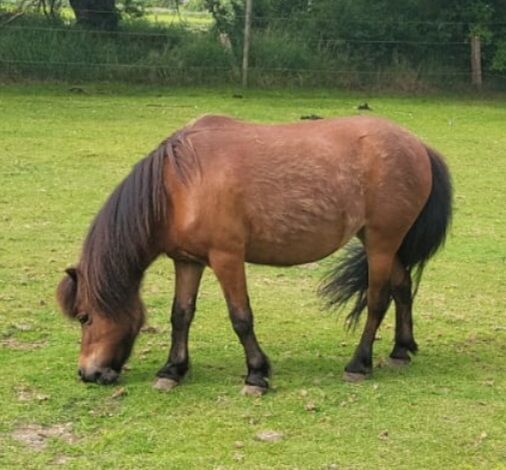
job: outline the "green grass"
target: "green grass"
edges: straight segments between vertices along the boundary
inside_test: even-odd
[[[207,12],[193,12],[181,10],[179,16],[176,11],[164,10],[155,10],[154,11],[150,10],[144,16],[144,18],[154,23],[171,24],[178,24],[182,23],[190,26],[196,29],[209,29],[213,24],[213,17]]]
[[[182,24],[198,29],[209,29],[213,23],[213,18],[207,11],[199,12],[188,11],[184,9],[181,9],[179,15],[176,11],[164,8],[147,8],[142,18],[152,23],[167,25]],[[71,22],[75,20],[75,16],[73,10],[69,7],[65,7],[60,10],[61,15],[67,22]]]
[[[479,99],[435,96],[418,98],[354,95],[335,92],[244,92],[244,99],[233,99],[233,90],[158,89],[103,85],[86,87],[87,94],[72,94],[65,85],[35,86],[2,86],[0,97],[0,462],[2,468],[41,468],[61,462],[70,468],[355,468],[505,468],[506,258],[506,221],[505,184],[506,112],[504,95]],[[170,261],[162,258],[150,268],[142,290],[150,322],[159,332],[141,335],[120,385],[109,387],[82,384],[76,379],[79,327],[59,315],[53,293],[65,267],[76,261],[87,226],[109,193],[134,163],[174,130],[202,113],[215,112],[265,122],[294,121],[304,114],[328,116],[355,114],[355,106],[366,99],[376,114],[386,116],[406,126],[446,155],[455,184],[455,220],[446,248],[428,265],[415,306],[415,334],[422,350],[407,370],[376,367],[372,380],[356,385],[341,382],[341,372],[359,337],[343,330],[342,318],[321,311],[314,290],[330,259],[313,266],[288,269],[248,266],[250,294],[255,312],[258,337],[273,362],[273,392],[257,400],[239,396],[244,368],[242,351],[231,329],[219,288],[210,271],[205,276],[191,338],[192,371],[183,385],[167,395],[151,388],[155,371],[165,362],[168,346],[168,313],[174,275]],[[34,450],[12,437],[24,425],[56,426],[70,423],[75,442],[50,437],[44,450]],[[375,361],[381,364],[391,348],[394,321],[390,311],[375,347]],[[285,433],[285,439],[276,443],[258,442],[255,433],[269,429]],[[119,387],[126,388],[123,397],[111,398]],[[304,409],[312,401],[317,411]]]

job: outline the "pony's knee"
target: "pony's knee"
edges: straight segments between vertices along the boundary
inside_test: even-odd
[[[251,319],[243,319],[233,318],[232,321],[232,325],[235,332],[240,338],[247,336],[252,333],[253,329],[253,323]]]
[[[177,330],[184,329],[191,323],[196,309],[195,302],[191,301],[185,304],[175,300],[173,304],[171,318],[171,323],[173,328]]]

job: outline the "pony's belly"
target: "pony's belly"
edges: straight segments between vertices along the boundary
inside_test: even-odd
[[[310,233],[290,234],[286,234],[284,238],[271,237],[270,239],[261,237],[251,239],[246,248],[246,261],[251,263],[281,266],[288,266],[302,264],[317,261],[329,255],[344,245],[354,234],[340,227],[335,226],[331,229],[324,227],[318,227],[322,230],[315,230]]]

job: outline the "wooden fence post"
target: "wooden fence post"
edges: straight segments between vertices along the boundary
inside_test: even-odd
[[[248,85],[248,78],[249,56],[250,43],[251,31],[251,22],[252,4],[252,0],[246,0],[244,38],[243,58],[242,67],[242,85],[245,89]]]
[[[482,78],[481,55],[481,43],[479,35],[471,35],[471,79],[473,86],[480,90],[482,86]]]

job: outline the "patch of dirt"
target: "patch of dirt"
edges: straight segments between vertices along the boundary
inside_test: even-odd
[[[318,407],[314,401],[310,401],[305,404],[304,409],[309,412],[314,412],[318,411]]]
[[[49,395],[37,392],[37,391],[23,385],[22,385],[15,388],[16,396],[19,401],[36,401],[41,402],[49,400]]]
[[[41,348],[47,345],[47,341],[40,341],[26,342],[20,341],[14,338],[7,338],[0,341],[0,346],[15,350],[22,351],[29,351]]]
[[[25,332],[32,331],[34,327],[30,324],[26,323],[15,323],[13,324],[9,324],[0,334],[1,338],[6,338],[11,337],[18,332]]]
[[[57,456],[48,463],[51,465],[66,465],[72,461],[72,458],[68,456],[64,455],[59,455]]]
[[[389,434],[388,430],[383,430],[385,431],[380,432],[378,436],[379,439],[384,441],[389,439]]]
[[[146,325],[141,328],[141,332],[151,334],[155,334],[160,332],[160,328],[150,325]]]
[[[56,424],[52,426],[44,426],[37,424],[32,424],[21,426],[14,430],[11,434],[12,438],[22,443],[31,449],[37,451],[43,450],[46,447],[48,438],[57,438],[62,440],[67,443],[71,444],[77,442],[77,437],[72,432],[72,423],[65,423],[63,424]]]
[[[285,438],[285,437],[284,433],[276,431],[270,430],[267,430],[256,433],[255,438],[257,440],[264,442],[276,442],[280,441]]]

